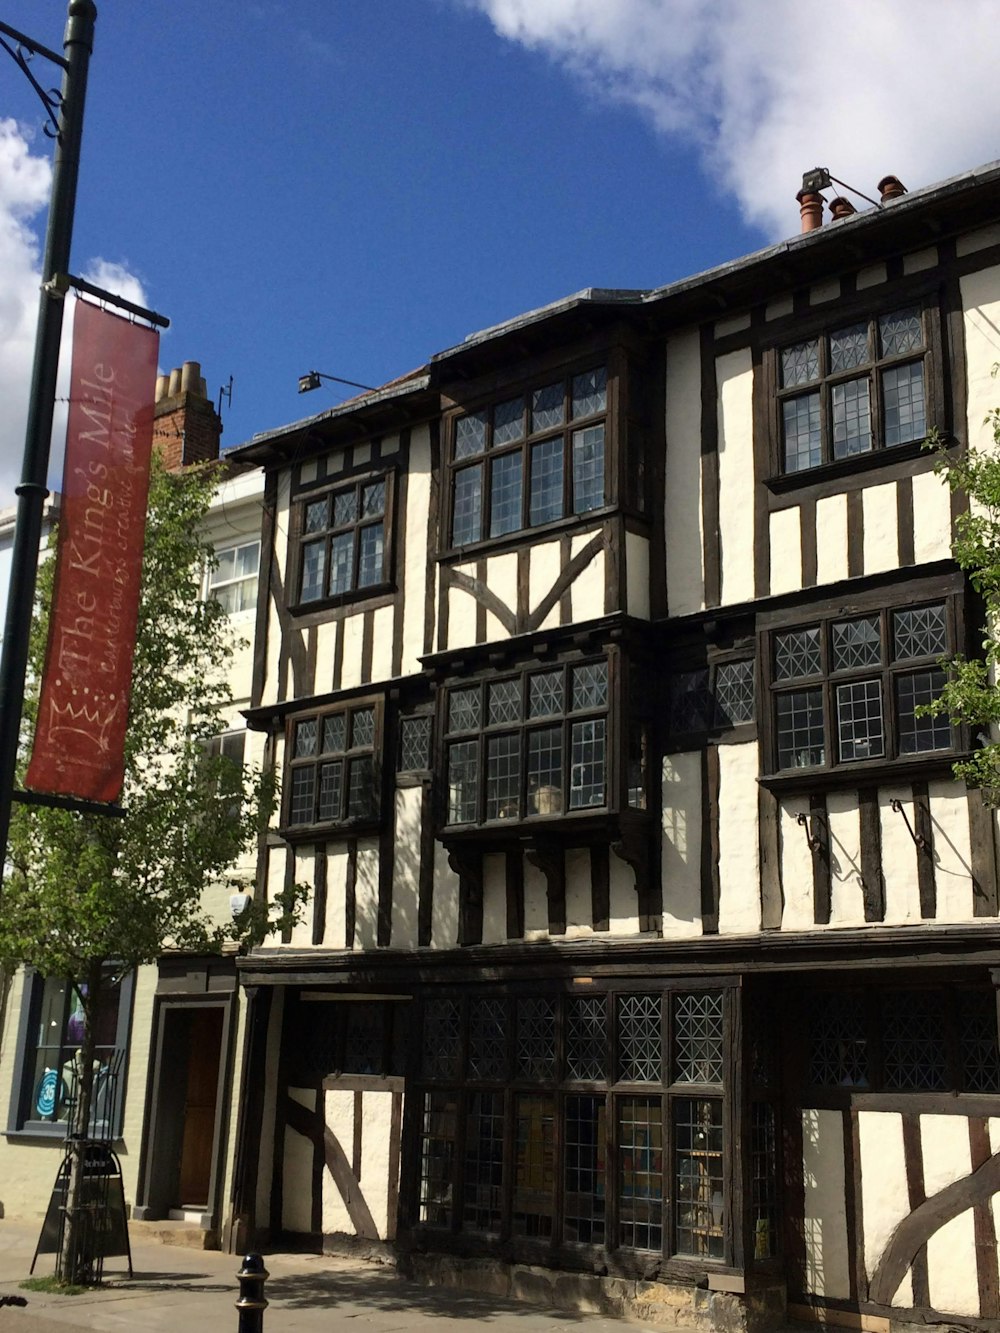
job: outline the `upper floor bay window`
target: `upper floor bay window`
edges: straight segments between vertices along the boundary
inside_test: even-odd
[[[455,418],[451,424],[451,465],[450,545],[456,547],[536,527],[601,508],[606,504],[605,419],[607,408],[607,370],[599,367],[538,386],[527,392]]]
[[[352,480],[306,500],[301,504],[299,520],[300,541],[297,602],[302,605],[334,599],[347,600],[373,593],[389,582],[389,535],[391,518],[392,476],[388,474]]]
[[[953,605],[941,602],[825,620],[771,634],[771,685],[773,768],[780,771],[910,757],[952,748],[952,728],[946,715],[918,716],[918,706],[930,703],[939,695],[946,677],[937,660],[955,650]]]
[[[218,602],[227,614],[256,609],[260,554],[260,541],[255,539],[238,544],[219,548],[216,552],[217,566],[209,571],[207,582],[207,598]]]
[[[297,717],[291,721],[287,739],[288,759],[286,770],[284,825],[302,828],[318,825],[352,824],[376,821],[379,814],[378,786],[382,743],[381,708],[377,702],[365,701],[320,713]]]
[[[923,440],[932,424],[933,377],[929,360],[931,313],[915,304],[837,325],[819,334],[781,347],[777,355],[777,390],[782,469],[793,473],[876,451]]]
[[[608,806],[608,745],[609,680],[607,659],[542,667],[449,688],[445,711],[446,823],[467,824],[548,816]]]

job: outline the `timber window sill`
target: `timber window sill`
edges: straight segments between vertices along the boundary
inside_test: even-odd
[[[926,456],[929,470],[933,465],[933,452],[923,439],[899,445],[884,446],[862,454],[857,454],[813,467],[785,473],[776,473],[764,479],[764,484],[773,494],[784,494],[806,489],[822,483],[849,478]],[[957,443],[956,438],[941,435],[941,443],[951,450]]]
[[[941,751],[894,761],[867,761],[840,765],[832,769],[816,767],[791,770],[761,775],[758,780],[761,786],[776,794],[802,794],[831,790],[853,789],[950,777],[955,764],[970,757],[969,752]]]

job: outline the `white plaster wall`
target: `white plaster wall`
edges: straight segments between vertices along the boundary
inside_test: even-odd
[[[358,840],[356,857],[355,904],[355,948],[363,950],[377,948],[379,853],[379,843],[377,838]]]
[[[421,426],[412,430],[407,465],[407,496],[404,534],[405,559],[402,589],[403,613],[402,675],[414,673],[420,669],[419,659],[424,650],[424,627],[430,510],[431,470],[429,427]]]
[[[911,830],[915,827],[912,792],[909,787],[899,786],[879,789],[879,802],[882,862],[885,886],[885,923],[894,924],[920,920],[919,888],[915,845],[901,814],[892,810],[890,802],[895,798],[901,801]]]
[[[448,864],[447,852],[440,842],[434,841],[434,876],[431,931],[431,947],[451,948],[456,946],[458,938],[458,920],[459,878]]]
[[[809,813],[809,803],[806,797],[789,797],[779,802],[781,880],[784,899],[782,928],[790,931],[815,928],[815,918],[812,859],[804,828],[797,825],[796,818],[800,812]]]
[[[303,948],[310,947],[312,942],[312,918],[314,907],[314,894],[316,859],[316,850],[312,845],[296,846],[292,853],[294,860],[293,876],[295,885],[303,885],[308,887],[309,895],[300,914],[300,918],[292,928],[289,946],[295,948]]]
[[[841,282],[839,278],[832,278],[816,284],[810,289],[809,298],[811,304],[815,305],[827,303],[837,299],[841,293]]]
[[[913,252],[903,257],[903,272],[907,275],[928,270],[936,266],[938,262],[938,253],[936,245],[921,250]]]
[[[648,620],[650,615],[649,543],[647,539],[636,534],[626,532],[625,538],[627,586],[627,613],[635,618]]]
[[[487,582],[490,589],[508,608],[512,613],[516,613],[517,603],[517,553],[510,552],[502,555],[491,557],[487,563]],[[509,636],[499,619],[487,610],[486,623],[487,640],[503,640]]]
[[[946,481],[932,472],[928,472],[912,477],[914,524],[914,559],[917,564],[948,558],[951,554],[952,534],[951,511],[951,493]]]
[[[468,646],[476,643],[476,600],[463,589],[452,586],[447,590],[448,606],[448,620],[447,647],[451,649]]]
[[[280,902],[284,889],[285,878],[286,858],[294,854],[290,847],[279,845],[268,848],[266,881],[267,887],[267,901],[271,906]]]
[[[769,523],[769,543],[770,593],[774,595],[799,589],[802,585],[801,538],[801,517],[798,505],[771,513]]]
[[[866,575],[899,567],[897,512],[897,496],[895,482],[865,487],[862,491],[864,571]]]
[[[287,1124],[284,1133],[284,1149],[282,1159],[282,1227],[290,1232],[307,1233],[312,1232],[312,1169],[314,1149],[310,1140]],[[289,1097],[312,1112],[316,1110],[316,1094],[312,1089],[288,1088]]]
[[[927,1241],[928,1290],[932,1308],[951,1314],[978,1317],[980,1313],[974,1214],[970,1208],[946,1223]]]
[[[590,855],[588,848],[569,848],[565,857],[566,883],[566,938],[576,938],[593,935],[593,912]]]
[[[329,693],[333,688],[334,666],[338,626],[337,622],[325,622],[317,625],[317,638],[315,676],[315,694]]]
[[[816,506],[817,570],[817,584],[822,585],[848,578],[847,506],[847,498],[844,493],[819,499]]]
[[[394,847],[391,940],[392,947],[407,949],[417,947],[418,931],[419,866],[420,848],[422,787],[397,788],[394,798]]]
[[[752,480],[754,476],[752,392],[753,376],[750,349],[742,349],[717,359],[719,476],[719,518],[722,553],[722,581],[721,600],[723,604],[753,599],[754,594],[754,506],[751,500]]]
[[[769,321],[787,316],[793,313],[794,307],[793,298],[789,295],[780,297],[768,303],[765,309],[765,319]]]
[[[692,752],[664,756],[662,771],[662,832],[661,861],[663,904],[663,934],[665,938],[689,937],[702,934],[701,895],[701,847],[702,825],[701,788],[701,753]]]
[[[280,1219],[272,1218],[270,1201],[273,1179],[273,1166],[276,1144],[275,1124],[278,1081],[278,1066],[282,1031],[285,989],[277,986],[273,994],[267,1028],[263,1109],[258,1134],[258,1170],[256,1196],[256,1216],[265,1225],[280,1225]]]
[[[613,853],[609,856],[610,884],[610,900],[609,931],[612,936],[636,935],[639,930],[638,903],[634,872],[628,864]]]
[[[896,1227],[911,1212],[906,1182],[901,1115],[895,1113],[859,1112],[858,1119],[861,1165],[865,1266],[869,1277],[874,1273],[878,1262]],[[893,1305],[912,1305],[912,1285],[908,1276],[893,1297]]]
[[[360,1186],[381,1240],[388,1237],[388,1204],[389,1166],[393,1093],[387,1090],[365,1090],[362,1095],[362,1136]]]
[[[975,230],[957,238],[956,245],[956,253],[958,257],[964,256],[1000,243],[1000,224],[991,224],[985,227]]]
[[[967,372],[967,420],[968,440],[973,446],[986,447],[992,444],[992,433],[984,423],[987,413],[1000,403],[1000,387],[992,372],[1000,357],[1000,268],[993,267],[962,277],[960,287],[964,314]]]
[[[922,1114],[919,1121],[925,1195],[929,1198],[950,1184],[968,1175],[971,1170],[971,1153],[968,1118],[960,1115]]]
[[[974,919],[971,847],[967,794],[964,785],[949,779],[928,783],[928,789],[934,852],[937,905],[937,919],[945,921],[970,921]]]
[[[532,547],[530,556],[529,577],[529,610],[534,612],[550,590],[560,574],[562,565],[561,558],[560,545],[557,541],[541,543]],[[560,616],[558,599],[540,625],[540,629],[558,627]]]
[[[351,1162],[353,1155],[354,1115],[354,1091],[346,1089],[326,1089],[324,1095],[325,1124]],[[339,1233],[350,1235],[355,1234],[355,1229],[339,1189],[328,1170],[323,1170],[322,1227],[324,1235]]]
[[[877,263],[862,268],[858,273],[856,279],[856,288],[861,290],[884,283],[887,279],[887,271],[884,263]]]
[[[288,536],[290,528],[291,474],[287,469],[280,472],[278,476],[275,505],[275,561],[282,586],[287,589],[288,557]]]
[[[349,857],[346,846],[330,847],[327,853],[327,900],[324,939],[324,947],[344,948],[346,938],[346,891]]]
[[[524,936],[526,940],[548,939],[548,914],[546,881],[542,871],[525,858],[523,862],[524,912]]]
[[[864,924],[864,898],[861,872],[860,821],[856,792],[830,792],[827,797],[827,808],[831,856],[831,925],[843,926]]]
[[[573,623],[598,618],[604,614],[605,594],[605,570],[606,552],[602,547],[578,574],[571,587],[571,615]],[[594,536],[593,530],[575,535],[571,542],[571,552],[574,557]]]
[[[668,338],[666,354],[667,381],[666,398],[665,523],[668,600],[671,614],[680,615],[700,610],[704,604],[703,537],[701,463],[701,382],[699,333],[697,329]]]
[[[502,853],[486,853],[483,858],[483,944],[502,943],[506,938],[506,856]]]
[[[719,870],[720,887],[719,934],[735,934],[759,931],[761,924],[758,806],[758,748],[756,742],[718,746],[720,771]]]
[[[343,655],[341,677],[341,688],[346,689],[362,683],[362,673],[361,669],[363,652],[364,618],[363,614],[356,614],[345,617],[341,624],[341,631],[343,639]]]
[[[848,1249],[845,1195],[847,1186],[844,1161],[843,1120],[840,1111],[805,1109],[802,1113],[803,1150],[805,1266],[806,1290],[815,1295],[844,1300],[850,1296],[850,1258]]]
[[[394,607],[390,605],[376,609],[373,616],[373,646],[371,672],[371,681],[383,681],[392,677],[392,655],[394,639]]]
[[[716,338],[722,338],[734,333],[746,330],[750,327],[751,319],[749,312],[719,320],[715,323],[713,332]]]

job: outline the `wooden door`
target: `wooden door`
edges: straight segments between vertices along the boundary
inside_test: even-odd
[[[189,1042],[186,1092],[179,1183],[179,1205],[184,1208],[208,1209],[218,1083],[220,1074],[223,1013],[220,1007],[197,1009],[192,1013]]]

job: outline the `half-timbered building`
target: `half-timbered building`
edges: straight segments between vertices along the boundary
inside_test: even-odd
[[[959,509],[923,441],[934,431],[946,452],[983,439],[1000,349],[1000,165],[912,194],[887,177],[880,206],[818,225],[819,195],[800,197],[809,230],[751,256],[656,290],[589,290],[468,338],[413,374],[244,446],[237,456],[265,467],[266,495],[251,723],[283,781],[281,819],[262,841],[257,892],[277,899],[304,882],[310,902],[280,942],[240,961],[250,1002],[235,1206],[248,1232],[386,1242],[419,1274],[560,1303],[762,1327],[780,1311],[881,1329],[891,1320],[997,1321],[1000,1092],[995,981],[1000,960],[994,814],[951,770],[977,738],[920,709],[938,694],[948,653],[977,651],[982,615],[950,554]]]

